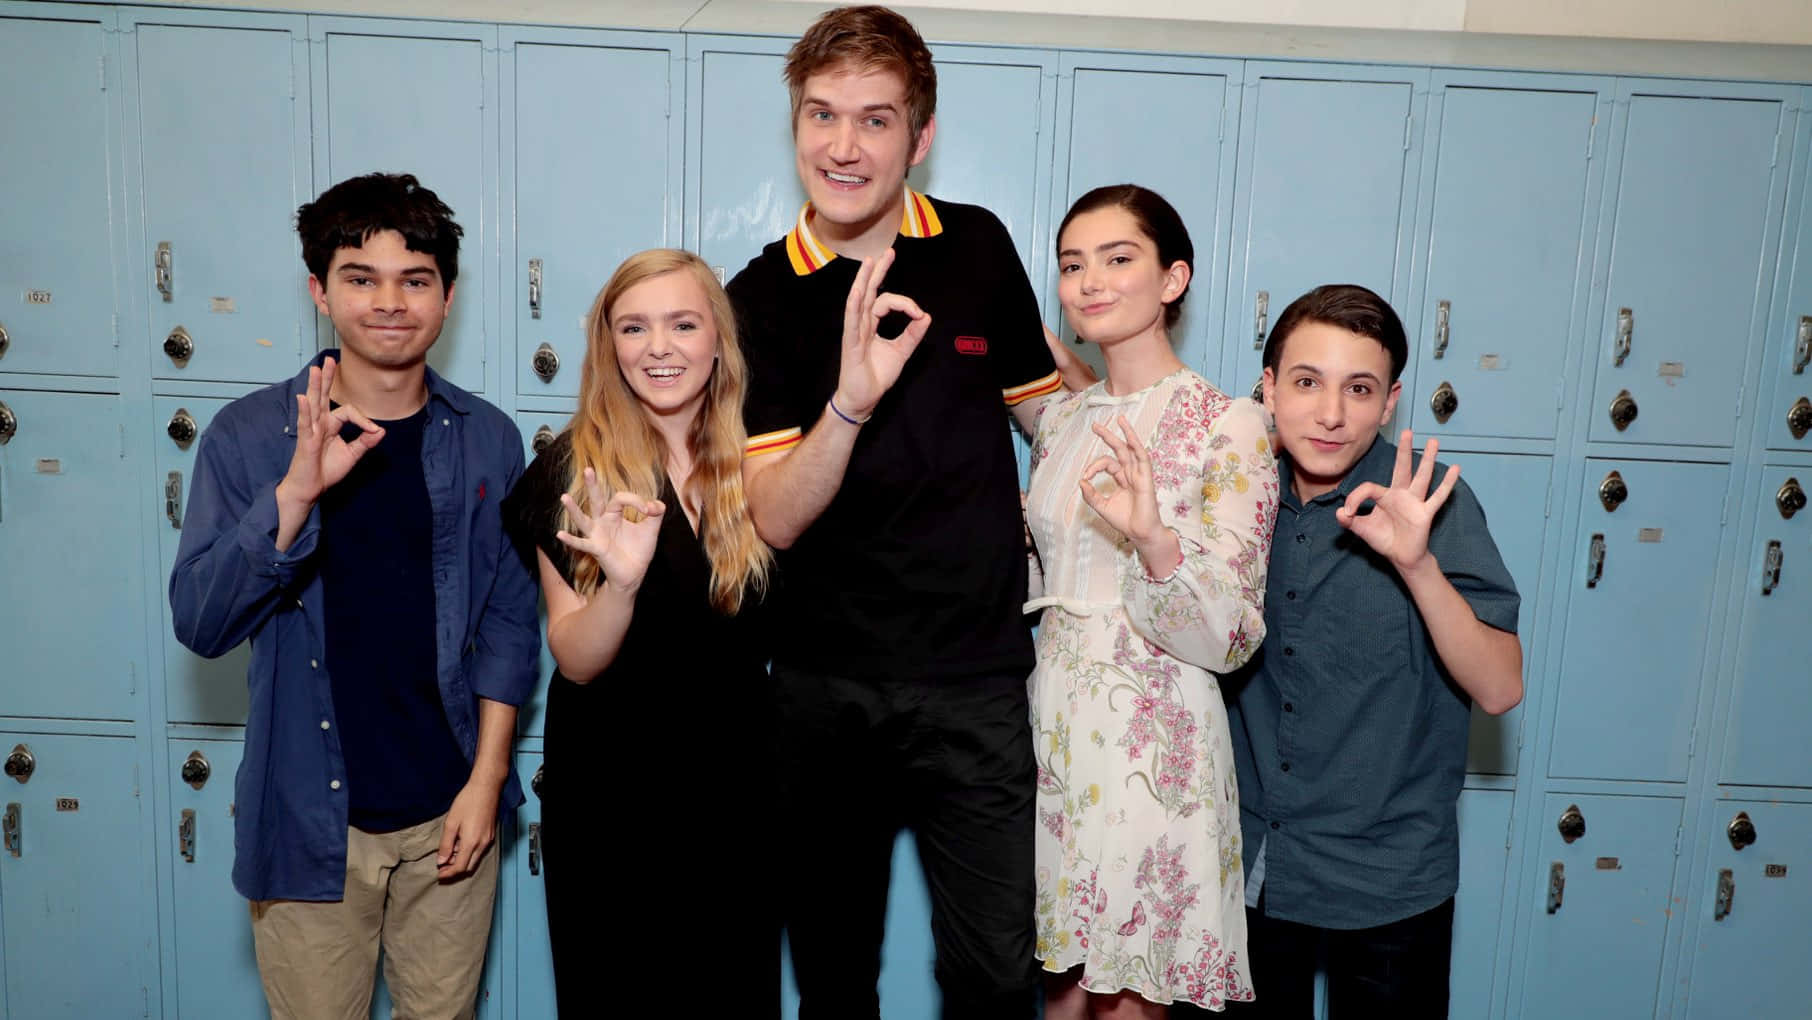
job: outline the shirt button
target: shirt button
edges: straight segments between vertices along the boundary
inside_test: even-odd
[[[311,669],[318,669],[318,660],[315,659],[311,659],[310,662]]]
[[[1286,647],[1284,650],[1284,655],[1287,657],[1293,657],[1294,653],[1293,647]]]
[[[1282,707],[1285,713],[1293,713],[1294,710],[1292,702],[1285,702]]]
[[[330,789],[337,790],[341,787],[341,783],[338,779],[330,781]]]
[[[1287,762],[1283,762],[1280,766],[1281,771],[1286,773],[1290,771],[1290,764]]]
[[[321,729],[325,731],[330,729],[330,721],[323,719],[320,724]]]
[[[443,418],[442,422],[443,426],[450,426],[450,419]]]
[[[1287,591],[1286,594],[1286,599],[1293,601],[1296,599],[1296,593],[1293,591]]]
[[[1299,543],[1303,543],[1307,541],[1306,535],[1300,533],[1295,536],[1295,540]]]
[[[1281,823],[1277,821],[1272,821],[1269,826],[1274,830],[1280,829]]]

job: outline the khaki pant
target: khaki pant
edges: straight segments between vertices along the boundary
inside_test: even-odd
[[[257,960],[273,1020],[367,1020],[381,943],[385,978],[397,1020],[469,1020],[474,1016],[476,995],[490,933],[500,852],[491,846],[471,876],[443,883],[437,879],[436,859],[444,817],[383,835],[349,829],[345,896],[340,902],[252,901],[250,907]]]

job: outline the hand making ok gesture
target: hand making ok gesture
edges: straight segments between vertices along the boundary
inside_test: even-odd
[[[349,403],[332,408],[330,395],[337,372],[335,360],[328,356],[320,367],[309,367],[306,392],[297,396],[296,443],[289,468],[279,484],[279,499],[288,499],[304,508],[316,503],[322,492],[344,479],[366,452],[378,445],[385,431]],[[349,422],[357,425],[362,432],[350,442],[341,438],[342,429]]]
[[[614,493],[607,501],[594,469],[587,467],[583,473],[586,505],[595,512],[589,515],[582,511],[569,493],[562,493],[560,499],[577,534],[561,529],[555,537],[569,548],[595,558],[603,577],[603,581],[618,591],[633,591],[638,588],[653,557],[664,508],[664,503],[627,492]]]
[[[1450,465],[1439,485],[1430,493],[1429,488],[1439,447],[1438,440],[1429,439],[1412,476],[1411,463],[1413,432],[1405,429],[1400,435],[1390,487],[1369,482],[1356,486],[1336,513],[1336,519],[1401,571],[1417,566],[1427,554],[1427,543],[1433,518],[1447,500],[1459,480],[1459,465]],[[1376,503],[1370,515],[1358,515],[1358,509],[1368,498]]]
[[[931,318],[910,298],[897,294],[880,292],[880,286],[896,255],[891,247],[874,259],[863,259],[846,301],[840,371],[834,402],[840,412],[859,421],[865,420],[896,380],[931,324]],[[877,331],[880,319],[893,312],[901,312],[910,319],[903,333],[891,340],[880,338]]]

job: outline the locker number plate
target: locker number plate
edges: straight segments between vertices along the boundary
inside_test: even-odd
[[[69,797],[58,797],[55,802],[55,809],[59,812],[74,812],[79,810],[79,802],[77,798]]]

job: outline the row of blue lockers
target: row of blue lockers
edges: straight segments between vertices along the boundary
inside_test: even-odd
[[[1052,229],[1071,198],[1098,184],[1137,179],[1172,198],[1196,235],[1199,271],[1178,340],[1185,359],[1234,393],[1250,386],[1271,315],[1314,282],[1353,279],[1392,296],[1415,340],[1401,417],[1465,467],[1521,590],[1529,695],[1522,709],[1475,725],[1453,981],[1455,1015],[1791,1015],[1812,989],[1790,952],[1808,936],[1812,763],[1795,745],[1812,716],[1805,614],[1812,515],[1796,515],[1812,476],[1805,363],[1812,340],[1809,89],[1784,85],[939,45],[940,133],[913,186],[999,213],[1055,321]],[[5,1016],[247,1016],[258,1008],[243,906],[227,885],[231,781],[244,705],[243,652],[203,663],[170,640],[162,603],[196,439],[225,400],[287,374],[332,335],[307,304],[290,215],[332,181],[369,169],[410,170],[449,200],[467,229],[454,316],[435,353],[436,368],[516,415],[527,443],[570,411],[590,297],[623,255],[656,244],[685,244],[730,273],[790,226],[799,206],[779,66],[789,40],[81,5],[0,4],[0,114],[16,157],[0,162],[9,225],[0,247],[0,573],[31,585],[1,623],[0,742],[34,764],[7,798],[7,852],[0,855]],[[512,827],[484,1015],[549,1015],[532,800]],[[888,1016],[931,1016],[924,899],[902,841],[885,979]],[[539,699],[523,714],[523,772],[538,766]]]

